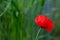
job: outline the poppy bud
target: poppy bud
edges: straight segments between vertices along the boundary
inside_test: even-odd
[[[51,21],[53,20],[51,20],[45,16],[43,15],[38,15],[35,19],[36,24],[40,27],[50,32],[51,31],[52,31],[54,27],[54,23]]]

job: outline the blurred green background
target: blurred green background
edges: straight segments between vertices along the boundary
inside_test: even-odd
[[[42,15],[40,14],[45,15],[51,19],[53,20],[51,21],[53,21],[55,25],[53,26],[55,27],[53,31],[52,32],[48,32],[43,29],[42,28],[38,36],[38,40],[60,40],[60,0],[0,0],[0,40],[35,40],[36,34],[37,36],[38,29],[40,29],[40,27],[38,27],[35,23],[35,17],[38,15]]]

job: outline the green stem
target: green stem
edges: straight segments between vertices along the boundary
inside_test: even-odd
[[[41,28],[40,28],[37,33],[35,40],[39,40],[37,39],[39,34],[41,30]]]

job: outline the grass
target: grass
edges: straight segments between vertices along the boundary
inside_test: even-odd
[[[35,40],[35,38],[37,34],[39,27],[37,27],[37,25],[35,23],[35,17],[38,15],[42,14],[41,11],[43,8],[45,4],[45,2],[48,0],[0,0],[0,40]],[[55,31],[51,32],[51,34],[50,34],[44,30],[42,28],[40,33],[39,33],[38,37],[42,35],[43,36],[44,35],[48,35],[44,37],[37,40],[47,40],[51,38],[49,37],[55,33]],[[51,19],[53,19],[54,21],[55,17],[54,14],[52,14]],[[57,23],[56,26],[58,26],[58,22],[60,22],[60,21],[57,21],[60,20],[58,17],[58,20],[55,22]],[[56,35],[52,36],[51,40],[52,39],[54,39],[52,38]],[[55,6],[55,5],[54,4],[54,6]],[[58,6],[57,5],[57,7],[58,7]],[[54,13],[54,12],[53,11],[53,13]],[[58,29],[58,28],[57,27],[57,29]],[[56,29],[55,28],[55,30],[56,30]]]

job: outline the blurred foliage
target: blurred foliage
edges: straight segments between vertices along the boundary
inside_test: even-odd
[[[35,18],[36,16],[41,14],[44,15],[45,15],[50,18],[54,21],[55,27],[53,31],[49,33],[50,32],[46,32],[46,31],[42,29],[39,35],[38,40],[57,40],[55,39],[59,40],[60,30],[60,13],[59,15],[60,11],[59,12],[60,8],[60,0],[0,0],[0,40],[35,40],[36,35],[38,31],[39,27],[37,27],[37,25],[35,23]]]

